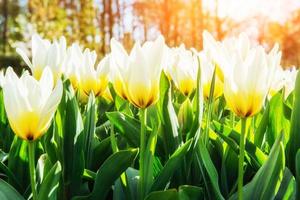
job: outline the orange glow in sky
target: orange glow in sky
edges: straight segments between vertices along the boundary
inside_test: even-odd
[[[247,18],[257,16],[265,16],[271,20],[279,22],[284,22],[294,10],[300,8],[300,0],[207,0],[203,0],[204,7],[210,10],[215,10],[215,3],[218,1],[219,3],[219,10],[218,14],[221,18],[227,16],[236,20],[241,21]]]

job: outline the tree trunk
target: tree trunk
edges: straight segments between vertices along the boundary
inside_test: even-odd
[[[7,30],[8,22],[8,0],[3,0],[3,7],[2,9],[4,21],[2,37],[3,37],[3,52],[4,56],[6,54],[7,38],[7,34],[8,28]]]

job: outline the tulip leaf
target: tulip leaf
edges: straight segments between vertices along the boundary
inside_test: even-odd
[[[204,199],[204,192],[202,188],[195,186],[185,185],[183,185],[179,187],[178,195],[180,200],[200,200]]]
[[[38,182],[37,190],[39,190],[40,185],[47,175],[53,166],[53,165],[49,158],[48,154],[42,154],[38,160],[37,165],[36,172],[37,170],[37,184]]]
[[[240,134],[230,128],[220,124],[220,123],[215,121],[213,122],[214,128],[215,130],[222,139],[238,154],[239,152],[239,148],[238,143],[239,145]],[[267,157],[260,149],[247,139],[246,140],[245,149],[247,153],[253,162],[254,163],[250,163],[253,167],[257,169],[266,161]]]
[[[162,140],[164,144],[166,155],[167,156],[171,155],[178,147],[179,143],[178,138],[178,130],[179,126],[177,116],[174,109],[171,98],[171,90],[170,83],[168,79],[164,73],[161,74],[160,83],[160,98],[157,104],[157,108],[158,112],[161,122],[161,129],[162,127],[161,134]]]
[[[202,74],[201,73],[200,58],[201,57],[197,56],[198,65],[197,74],[197,83],[195,95],[194,100],[195,108],[196,106],[195,113],[195,118],[193,122],[189,137],[187,138],[190,138],[194,136],[197,132],[199,127],[201,127],[201,123],[203,115],[203,102],[204,104],[203,95],[203,88],[201,78]]]
[[[129,144],[133,147],[137,147],[139,146],[140,136],[140,122],[132,117],[126,114],[119,112],[107,112],[106,114],[111,123],[112,124],[117,128],[120,134],[126,138]]]
[[[283,137],[282,133],[279,138],[275,141],[267,160],[254,176],[250,183],[249,183],[243,187],[243,200],[262,199],[274,199],[275,196],[279,189],[281,181],[282,181],[285,168],[285,164],[284,149],[282,141]],[[230,200],[237,199],[237,193],[230,197]]]
[[[169,189],[171,190],[161,191],[156,191],[149,194],[145,199],[146,200],[179,200],[177,191],[174,189]]]
[[[3,200],[25,200],[13,187],[4,181],[5,180],[0,179],[0,199]]]
[[[12,183],[13,186],[14,184],[17,189],[23,188],[22,187],[12,171],[2,162],[0,162],[0,168],[1,172],[4,172],[5,174]]]
[[[179,168],[182,162],[185,155],[188,151],[191,145],[192,141],[193,140],[190,140],[176,150],[169,159],[158,175],[154,181],[154,182],[151,187],[151,191],[161,190],[165,188],[167,184],[170,180],[175,171]]]
[[[204,195],[203,190],[202,188],[195,186],[187,185],[183,185],[178,188],[178,191],[174,189],[170,189],[165,191],[156,191],[152,192],[147,196],[145,200],[200,200],[204,199]]]
[[[111,187],[114,183],[120,176],[133,162],[137,154],[137,149],[134,149],[130,150],[123,150],[115,153],[108,158],[99,169],[97,173],[93,189],[91,194],[87,196],[81,197],[76,197],[73,199],[81,200],[85,199],[89,199],[91,200],[93,199],[104,200]]]
[[[119,178],[116,182],[115,182],[113,194],[114,198],[114,200],[120,200],[133,199],[137,199],[138,195],[138,189],[139,171],[133,168],[130,167],[125,171],[127,184],[126,186],[128,190],[129,188],[129,192],[128,192],[130,196],[126,193],[128,191],[124,190],[124,188]]]
[[[59,148],[62,148],[62,160],[61,160],[63,171],[63,175],[66,189],[71,193],[67,194],[71,196],[78,195],[81,191],[78,189],[81,185],[81,177],[83,173],[84,169],[84,151],[83,153],[84,145],[83,128],[83,124],[78,104],[74,95],[70,95],[67,100],[65,106],[65,110],[59,114],[62,116],[61,123],[63,131],[62,146]]]
[[[287,165],[291,171],[294,175],[296,174],[295,169],[295,156],[297,152],[297,151],[300,147],[300,133],[299,135],[300,125],[299,121],[300,115],[300,71],[298,71],[295,85],[294,94],[294,101],[291,119],[290,135],[289,140],[287,146]]]
[[[259,124],[256,130],[255,129],[254,138],[254,143],[257,147],[261,147],[265,134],[267,130],[269,118],[270,107],[269,104],[268,104],[265,109],[263,115]]]
[[[84,144],[85,150],[85,167],[90,168],[90,167],[92,160],[92,141],[94,137],[95,132],[96,120],[96,109],[95,98],[93,93],[91,93],[89,97],[88,103],[86,107],[84,123],[84,127],[83,134],[84,140],[85,146]]]
[[[225,199],[224,198],[221,193],[218,180],[219,180],[217,171],[212,161],[208,151],[202,140],[200,139],[199,141],[197,155],[198,161],[200,162],[199,166],[201,167],[203,166],[210,180],[211,186],[212,184],[212,189],[214,193],[215,199],[221,200]],[[207,189],[209,193],[209,188],[207,188]]]
[[[288,130],[290,129],[289,119],[287,118],[290,116],[285,116],[284,111],[283,95],[282,92],[278,92],[275,96],[274,95],[269,103],[269,118],[268,122],[269,124],[268,126],[269,128],[267,132],[267,141],[270,147],[271,146],[272,146],[276,139],[280,135],[281,131],[284,131],[285,137],[285,138],[289,138],[289,132],[284,130]]]
[[[38,196],[38,200],[51,199],[57,199],[57,191],[59,186],[59,182],[61,177],[61,170],[62,172],[61,166],[59,162],[55,163],[42,182],[39,191]]]
[[[275,199],[291,200],[295,200],[296,190],[296,182],[294,177],[288,168],[285,168],[283,178],[281,182],[280,187],[276,195]]]
[[[107,137],[97,144],[94,145],[93,150],[93,154],[92,158],[93,158],[91,162],[91,169],[96,171],[101,165],[105,160],[106,159],[112,154],[111,142],[110,137]]]
[[[16,182],[14,178],[13,180],[11,176],[8,177],[8,183],[13,185],[12,186],[16,188],[17,188],[20,193],[24,192],[26,188],[29,184],[29,180],[28,155],[28,150],[27,146],[28,146],[26,141],[24,141],[16,136],[15,137],[11,147],[9,154],[8,163],[8,167],[10,171],[14,173],[16,180],[19,180],[19,184],[15,186]],[[22,189],[17,187],[22,186]]]
[[[299,199],[300,197],[300,148],[297,152],[296,157],[296,189],[297,187],[296,192],[296,199]]]

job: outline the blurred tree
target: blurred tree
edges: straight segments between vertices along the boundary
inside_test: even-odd
[[[300,65],[300,53],[299,55],[300,49],[300,9],[295,11],[294,11],[290,18],[284,23],[282,24],[276,22],[268,23],[268,25],[266,29],[260,34],[263,36],[262,40],[270,46],[274,46],[274,43],[279,43],[280,46],[283,54],[282,65],[285,68],[293,66],[299,67]]]
[[[77,41],[78,42],[85,47],[93,49],[97,49],[96,38],[97,29],[96,24],[96,11],[93,0],[80,0],[76,1],[72,0],[53,0],[49,1],[45,0],[28,0],[29,15],[31,23],[35,26],[36,30],[45,37],[51,39],[59,38],[60,36],[64,35],[69,43]]]
[[[0,10],[1,8],[0,17],[0,30],[1,34],[0,41],[0,51],[2,55],[5,55],[14,53],[14,50],[12,45],[15,41],[23,39],[22,38],[22,31],[20,27],[20,25],[18,21],[18,17],[21,11],[21,9],[17,1],[13,0],[4,0],[0,1]]]

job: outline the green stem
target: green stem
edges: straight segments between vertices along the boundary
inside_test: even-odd
[[[145,187],[146,184],[145,179],[145,173],[146,175],[145,166],[146,168],[145,164],[146,142],[146,128],[147,118],[146,120],[147,110],[145,109],[140,109],[140,115],[141,129],[140,142],[140,146],[139,167],[139,196],[141,200],[143,200],[144,199],[146,194]]]
[[[213,107],[213,102],[214,104],[213,100],[212,100],[208,102],[208,106],[206,120],[206,124],[204,138],[204,143],[206,146],[209,140],[209,132],[211,119]]]
[[[235,116],[233,112],[230,112],[231,128],[233,129],[235,125],[234,124],[235,120]]]
[[[33,198],[31,199],[36,200],[37,198],[37,193],[35,185],[36,187],[36,180],[35,163],[35,142],[33,141],[29,141],[28,144],[29,161],[30,178]]]
[[[247,118],[241,118],[241,128],[240,145],[239,159],[238,176],[238,199],[241,200],[243,199],[243,170],[244,158],[245,142],[246,126]]]
[[[214,97],[215,81],[216,71],[216,67],[215,67],[210,87],[210,91],[208,101],[207,117],[206,120],[206,127],[204,137],[204,143],[206,147],[209,140],[209,131],[211,118],[213,109]]]

